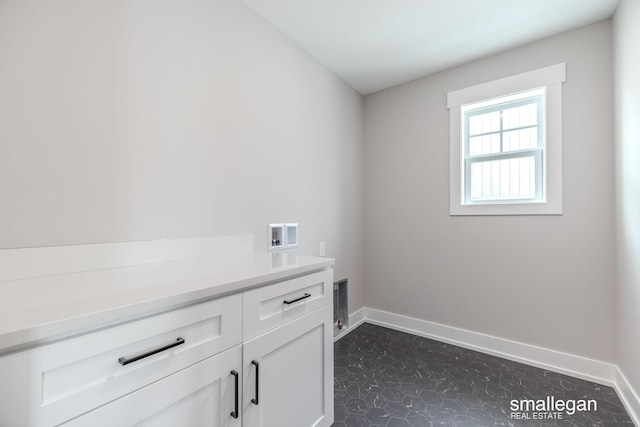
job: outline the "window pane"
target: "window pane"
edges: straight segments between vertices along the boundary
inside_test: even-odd
[[[500,151],[500,134],[491,134],[475,137],[471,137],[469,140],[469,155],[472,156],[499,153]]]
[[[510,129],[534,125],[537,125],[537,119],[538,115],[537,113],[538,103],[533,103],[513,108],[510,108],[503,110],[503,129],[507,130]]]
[[[470,116],[469,121],[469,135],[475,135],[492,132],[500,131],[500,111],[494,111],[494,112]]]
[[[470,180],[470,195],[471,201],[488,200],[531,199],[536,198],[535,183],[535,156],[531,156],[471,163]]]
[[[503,151],[505,152],[528,149],[537,148],[539,144],[538,141],[538,130],[537,126],[532,128],[523,129],[512,131],[504,132],[503,137]]]

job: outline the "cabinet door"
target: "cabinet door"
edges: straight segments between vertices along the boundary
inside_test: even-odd
[[[131,426],[144,427],[174,427],[178,426],[201,427],[241,427],[241,419],[241,378],[242,346],[237,346],[196,364],[84,415],[63,424],[64,427],[127,427]],[[238,418],[233,417],[231,413],[236,407],[236,390],[238,394]],[[238,380],[236,389],[236,376],[231,371],[237,372]]]
[[[311,313],[246,342],[243,349],[244,379],[244,427],[329,427],[333,422],[333,368],[332,305],[327,305]],[[252,400],[257,398],[257,404]]]

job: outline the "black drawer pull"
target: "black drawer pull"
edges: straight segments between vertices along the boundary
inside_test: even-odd
[[[311,297],[311,294],[307,293],[304,294],[304,295],[298,298],[292,300],[286,301],[288,300],[284,300],[283,303],[289,305],[307,298]]]
[[[232,369],[231,373],[235,378],[235,403],[234,408],[235,410],[231,412],[230,416],[236,419],[237,419],[239,415],[239,375],[237,371],[233,370]]]
[[[260,404],[259,403],[259,364],[257,361],[253,360],[251,363],[256,367],[255,389],[255,398],[251,399],[251,402],[256,405]]]
[[[131,363],[138,361],[145,358],[172,348],[180,345],[185,343],[185,339],[178,337],[175,342],[149,351],[135,356],[128,357],[122,357],[118,359],[119,363],[124,366]]]

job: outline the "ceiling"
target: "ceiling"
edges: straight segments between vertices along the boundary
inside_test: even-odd
[[[615,10],[618,0],[243,0],[253,9],[360,93],[368,94],[467,62],[575,28],[609,18]]]

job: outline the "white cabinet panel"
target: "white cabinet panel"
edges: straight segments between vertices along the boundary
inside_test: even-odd
[[[64,424],[64,427],[175,427],[179,426],[192,427],[241,427],[241,414],[236,418],[230,413],[235,410],[236,383],[232,370],[238,373],[238,388],[242,383],[241,373],[242,354],[241,345],[230,349],[128,395]],[[242,407],[238,401],[239,410]]]
[[[332,269],[322,271],[244,292],[243,303],[243,338],[246,340],[313,311],[327,304],[331,304],[333,294]]]
[[[244,427],[329,427],[333,422],[333,372],[332,305],[327,305],[317,310],[249,341],[244,344],[243,364],[245,373],[244,388]],[[252,402],[258,394],[258,405]],[[258,367],[251,362],[258,362]]]
[[[14,385],[11,392],[0,400],[0,426],[54,426],[122,396],[240,343],[242,339],[241,319],[242,296],[238,294],[194,305],[33,349],[0,357],[0,377]],[[185,343],[124,366],[119,363],[120,357],[130,357],[177,342],[177,338],[182,338]]]

